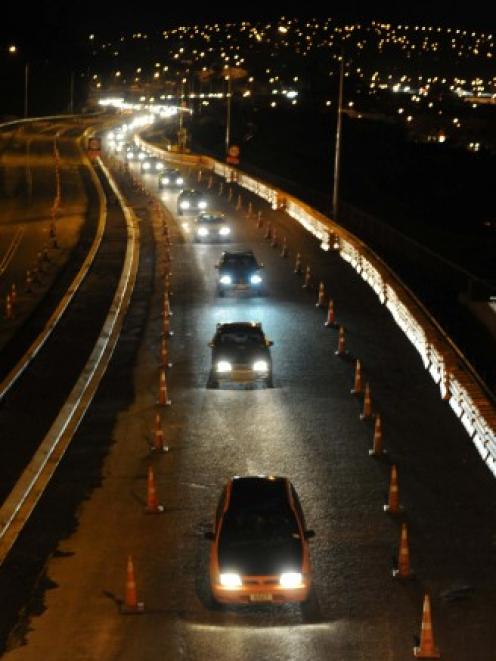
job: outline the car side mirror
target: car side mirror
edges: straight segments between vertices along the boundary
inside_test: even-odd
[[[305,539],[311,539],[315,537],[315,531],[313,530],[306,530],[304,534]]]
[[[267,346],[269,346],[269,347],[274,345],[274,342],[270,340],[267,341]]]
[[[210,531],[204,533],[204,538],[209,541],[215,541],[215,533]]]
[[[208,344],[209,347],[212,348],[214,347],[214,342],[212,341],[211,340]]]

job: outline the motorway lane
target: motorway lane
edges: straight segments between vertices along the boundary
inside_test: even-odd
[[[5,655],[9,659],[234,659],[411,659],[412,634],[419,632],[422,594],[426,588],[434,595],[434,629],[444,657],[457,660],[489,660],[496,641],[492,623],[495,543],[494,481],[480,461],[466,436],[421,365],[418,355],[365,284],[337,255],[320,252],[316,243],[294,224],[288,234],[292,251],[296,244],[331,285],[338,317],[346,325],[350,349],[362,359],[372,383],[375,406],[383,413],[386,444],[399,467],[401,492],[410,528],[412,560],[419,579],[399,585],[390,578],[392,548],[398,541],[399,523],[382,512],[390,464],[368,458],[372,428],[359,420],[360,404],[350,394],[352,365],[334,356],[337,332],[322,328],[323,312],[314,309],[314,296],[301,289],[301,280],[262,238],[254,223],[238,216],[236,223],[239,246],[252,247],[267,267],[268,297],[216,299],[214,265],[222,246],[193,245],[174,230],[172,367],[169,384],[173,407],[164,414],[170,454],[153,458],[160,498],[167,509],[162,517],[145,516],[142,512],[150,435],[157,395],[161,289],[160,258],[154,286],[139,292],[153,296],[136,363],[124,362],[119,369],[119,381],[132,380],[131,401],[118,411],[108,383],[75,441],[76,454],[68,458],[70,473],[58,477],[57,496],[87,480],[78,462],[93,445],[115,443],[101,470],[90,476],[99,487],[80,510],[74,532],[61,542],[56,556],[49,561],[45,578],[55,589],[43,593],[45,612],[31,621],[26,645]],[[318,534],[311,544],[316,594],[308,607],[217,609],[209,604],[207,573],[208,544],[202,534],[210,527],[220,489],[228,475],[246,472],[288,474],[300,493],[308,524]],[[205,390],[210,362],[208,344],[217,320],[259,319],[274,343],[274,390]],[[140,595],[146,599],[147,615],[131,618],[120,616],[115,604],[123,592],[125,556],[134,553]],[[458,582],[474,588],[466,601],[452,601],[441,596]],[[167,193],[161,197],[172,206],[176,195]],[[127,331],[136,339],[139,327]],[[95,421],[107,421],[99,432]]]
[[[17,291],[17,302],[14,320],[6,321],[2,310],[0,326],[0,346],[4,346],[28,317],[34,306],[48,290],[63,267],[81,238],[84,223],[89,211],[88,176],[73,138],[64,138],[64,132],[74,130],[72,123],[63,122],[48,126],[50,133],[37,133],[38,125],[18,128],[15,143],[9,143],[2,154],[1,160],[5,167],[0,190],[0,299],[3,308],[6,297],[15,283]],[[49,234],[51,217],[50,212],[55,196],[55,164],[53,156],[54,134],[61,134],[58,141],[61,158],[61,178],[62,202],[57,217],[57,238],[59,247],[54,251]],[[32,272],[34,294],[26,293],[26,273],[28,269]],[[49,260],[39,264],[37,255],[47,246]]]

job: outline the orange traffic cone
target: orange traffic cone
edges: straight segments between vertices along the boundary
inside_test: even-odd
[[[173,316],[171,309],[169,296],[167,291],[164,292],[163,307],[163,312],[164,316],[170,317]]]
[[[288,253],[286,236],[285,238],[284,236],[280,255],[282,258],[286,258]]]
[[[324,324],[327,327],[334,327],[337,325],[335,321],[334,307],[334,303],[332,299],[329,300],[327,318]]]
[[[295,266],[294,271],[294,273],[299,274],[301,273],[301,256],[299,252],[298,252],[296,256]]]
[[[166,369],[172,367],[172,363],[169,362],[169,357],[168,346],[167,342],[166,337],[162,337],[161,348],[161,366]]]
[[[127,561],[126,575],[125,596],[124,602],[121,607],[121,611],[126,614],[133,614],[142,613],[144,610],[144,603],[137,600],[137,593],[133,561],[131,555],[129,555]]]
[[[238,194],[238,197],[236,206],[236,210],[240,210],[242,206],[242,199],[241,194]]]
[[[277,246],[277,232],[275,228],[273,229],[272,235],[271,244],[270,242],[271,247],[276,248]]]
[[[163,336],[173,336],[174,332],[170,329],[170,317],[168,316],[164,316],[163,319]]]
[[[228,196],[228,201],[231,202],[232,200],[233,195],[233,191],[232,187],[229,187]]]
[[[262,213],[261,211],[258,211],[257,218],[257,227],[260,228],[263,226],[263,222]]]
[[[344,327],[340,325],[339,329],[338,342],[338,347],[335,353],[335,355],[341,356],[346,354],[345,343],[345,336]]]
[[[5,317],[7,320],[11,320],[13,316],[13,312],[10,294],[7,294],[6,298],[5,313]]]
[[[220,181],[222,182],[219,182],[219,188],[218,195],[221,196],[222,196],[224,187],[224,182]]]
[[[167,385],[165,371],[166,370],[162,369],[160,374],[160,378],[159,397],[158,404],[161,406],[171,406],[171,401],[168,397]]]
[[[213,179],[212,175],[210,175],[208,180],[208,184],[207,185],[208,189],[211,189],[213,184]]]
[[[378,413],[375,420],[374,432],[373,441],[373,448],[368,452],[372,456],[381,456],[384,452],[382,448],[382,432],[381,417]]]
[[[26,275],[26,291],[27,293],[31,293],[32,291],[32,282],[31,271],[29,270],[27,270]]]
[[[356,394],[361,394],[362,390],[361,371],[361,365],[360,360],[357,360],[355,370],[354,385],[350,392],[355,395]]]
[[[264,237],[265,239],[270,240],[272,236],[272,229],[270,221],[267,225],[267,228]]]
[[[200,183],[201,183],[202,179],[202,171],[200,168],[198,171],[197,178],[197,182]]]
[[[371,400],[370,387],[368,383],[366,383],[365,389],[363,409],[362,413],[360,415],[361,420],[369,419],[372,415],[372,404]]]
[[[302,286],[304,288],[308,288],[310,287],[311,275],[311,270],[309,265],[307,265],[304,278],[304,282]]]
[[[164,507],[158,503],[157,493],[156,490],[153,470],[151,466],[148,467],[147,484],[147,504],[145,509],[146,513],[152,513],[156,514],[164,512]]]
[[[164,442],[164,435],[161,424],[160,414],[157,412],[155,420],[154,441],[150,448],[152,452],[158,452],[163,453],[167,452],[169,448]]]
[[[388,497],[388,502],[384,506],[384,512],[397,513],[402,509],[399,502],[399,489],[397,471],[396,466],[392,465],[391,469],[390,482]]]
[[[315,306],[320,308],[324,308],[325,306],[325,286],[323,282],[321,281],[319,285],[318,295],[318,299],[316,304]]]
[[[409,551],[407,527],[404,522],[401,527],[400,544],[398,558],[398,568],[392,570],[393,577],[398,578],[411,578],[413,574],[410,567],[410,558]]]
[[[429,659],[435,659],[440,658],[440,654],[439,649],[435,646],[432,625],[430,599],[427,593],[424,597],[421,629],[420,640],[420,645],[413,648],[413,653],[416,658]]]
[[[247,212],[247,216],[249,219],[252,215],[253,209],[253,206],[251,200],[248,204]]]

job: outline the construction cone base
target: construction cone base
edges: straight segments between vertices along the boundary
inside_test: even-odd
[[[157,405],[166,406],[171,406],[172,402],[170,399],[167,399],[165,403],[163,404],[160,403],[160,401],[157,401]]]
[[[401,575],[399,569],[394,569],[393,568],[392,573],[393,578],[400,580],[411,580],[415,578],[415,574],[414,572],[410,570],[408,574],[409,575]]]
[[[145,513],[148,514],[160,514],[164,513],[165,509],[163,505],[159,504],[157,506],[152,508],[148,507],[145,507]]]
[[[429,653],[422,653],[421,648],[419,647],[414,647],[413,649],[413,653],[415,658],[431,659],[436,659],[440,658],[440,653],[438,649],[436,648]]]
[[[135,607],[127,606],[125,604],[121,604],[120,610],[122,614],[129,615],[137,614],[141,614],[144,613],[144,603],[139,601]]]
[[[152,444],[150,444],[150,452],[153,453],[162,453],[164,454],[168,452],[169,451],[169,447],[165,445],[159,448]]]
[[[386,504],[382,507],[384,507],[384,512],[394,514],[396,514],[404,511],[404,507],[403,505],[399,505],[397,510],[390,507],[389,504]]]
[[[380,457],[387,454],[387,450],[382,449],[379,451],[377,451],[373,449],[369,449],[368,454],[369,452],[369,456],[376,457]]]

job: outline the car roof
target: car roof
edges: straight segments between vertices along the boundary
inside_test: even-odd
[[[252,250],[245,250],[243,251],[224,251],[222,254],[222,258],[231,257],[251,257],[255,258],[255,256]]]
[[[229,507],[250,508],[256,508],[259,506],[266,506],[273,502],[284,504],[288,503],[287,485],[288,481],[286,477],[268,476],[234,476],[231,481],[231,491]]]
[[[249,329],[257,329],[262,330],[260,322],[219,322],[217,325],[217,331],[237,331],[235,330],[243,331]]]
[[[188,195],[193,194],[198,195],[202,195],[201,191],[194,189],[185,189],[181,191],[180,195]]]
[[[169,172],[175,172],[179,173],[179,170],[176,168],[172,168],[168,167],[164,169],[164,173]]]

